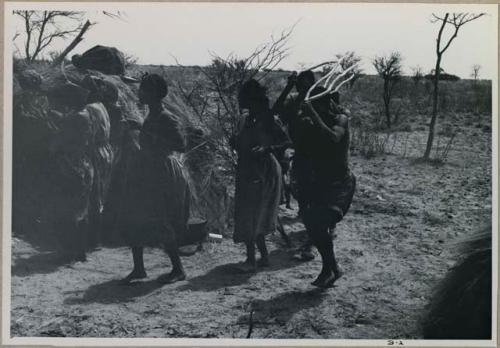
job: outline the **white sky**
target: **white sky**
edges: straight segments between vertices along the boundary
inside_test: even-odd
[[[302,62],[308,65],[331,59],[335,54],[353,50],[363,57],[363,67],[366,73],[375,73],[370,61],[376,55],[383,55],[395,50],[402,52],[404,71],[411,74],[410,67],[421,65],[426,73],[435,65],[435,41],[439,25],[430,23],[431,13],[458,12],[486,12],[487,16],[465,25],[443,58],[442,66],[447,72],[468,78],[474,64],[480,64],[482,68],[480,74],[482,78],[491,78],[496,74],[497,50],[497,5],[375,4],[321,3],[159,3],[151,4],[99,4],[98,9],[122,10],[126,12],[125,21],[113,19],[98,13],[88,4],[81,4],[82,10],[89,10],[89,18],[98,22],[85,36],[85,40],[72,53],[80,53],[97,44],[114,46],[139,58],[139,63],[168,65],[175,64],[174,55],[182,65],[207,65],[210,61],[210,51],[225,56],[232,52],[240,56],[248,55],[255,47],[270,40],[271,34],[275,35],[297,23],[290,42],[290,55],[278,67],[286,69],[297,69]],[[16,30],[22,31],[22,23],[14,18],[10,34]],[[53,43],[51,50],[62,50],[69,41]],[[43,5],[17,3],[13,6],[39,7]],[[51,8],[69,5],[62,3],[49,5]],[[81,5],[71,4],[70,9],[76,9]]]

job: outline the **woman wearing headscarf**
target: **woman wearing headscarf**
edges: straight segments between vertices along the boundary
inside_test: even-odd
[[[100,102],[104,105],[109,115],[110,125],[110,129],[109,142],[111,145],[113,157],[113,163],[108,185],[106,187],[106,198],[103,206],[102,217],[100,228],[100,241],[104,243],[113,243],[120,239],[114,234],[117,233],[116,224],[120,208],[124,200],[124,190],[130,166],[140,150],[139,140],[139,136],[142,123],[138,120],[125,113],[125,109],[119,102],[119,91],[115,83],[109,79],[98,76],[88,75],[83,79],[82,84],[90,93],[88,98],[89,103]]]
[[[236,175],[235,210],[235,228],[233,238],[236,243],[246,243],[247,260],[238,267],[241,272],[255,272],[257,264],[255,257],[255,244],[261,255],[259,266],[269,266],[268,253],[265,241],[265,236],[276,229],[278,207],[280,202],[281,176],[280,165],[272,153],[291,143],[286,134],[276,122],[271,112],[265,88],[259,84],[255,79],[246,82],[240,90],[238,97],[240,109],[248,109],[248,115],[245,119],[242,128],[235,137],[233,142],[238,155]]]
[[[130,173],[127,192],[128,202],[122,216],[122,226],[127,241],[132,248],[134,270],[123,280],[126,282],[147,277],[143,260],[143,246],[157,246],[162,244],[172,263],[172,271],[168,274],[162,275],[158,280],[163,283],[170,283],[182,280],[186,277],[179,255],[177,237],[185,233],[189,216],[190,194],[187,181],[187,175],[183,166],[174,155],[175,152],[183,152],[185,148],[185,141],[181,131],[180,124],[176,116],[163,108],[162,100],[168,93],[167,85],[164,79],[155,73],[143,77],[139,90],[139,97],[140,103],[148,105],[149,113],[144,122],[140,134],[140,151]]]

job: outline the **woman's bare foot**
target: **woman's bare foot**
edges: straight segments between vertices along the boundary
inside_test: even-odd
[[[163,284],[170,284],[179,281],[185,280],[186,278],[184,271],[173,271],[169,273],[161,275],[162,276],[158,277],[157,281]]]
[[[328,278],[332,275],[333,275],[332,271],[328,271],[324,269],[322,269],[320,273],[317,277],[311,284],[315,286],[318,286],[318,284],[322,283],[324,279]]]
[[[268,258],[266,257],[267,258],[262,258],[257,261],[257,266],[263,268],[270,267],[270,263]]]
[[[136,279],[142,279],[147,278],[147,272],[146,274],[145,270],[136,270],[134,269],[131,273],[121,280],[121,281],[123,284],[127,284]]]
[[[342,273],[338,268],[336,272],[328,271],[322,271],[320,274],[311,284],[318,287],[323,288],[327,288],[332,287],[336,280],[340,278],[342,275]]]
[[[343,272],[337,265],[337,269],[334,271],[335,279],[336,280],[337,280],[342,277],[344,273]]]
[[[314,285],[320,288],[322,288],[324,289],[332,287],[337,278],[336,277],[332,272],[330,275],[322,279]]]

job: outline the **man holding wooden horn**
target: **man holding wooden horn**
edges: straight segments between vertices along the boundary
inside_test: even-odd
[[[339,96],[338,89],[350,79],[340,82],[350,69],[338,73],[335,69],[339,66],[338,62],[330,72],[312,84],[305,94],[294,120],[294,135],[291,135],[296,150],[303,155],[305,161],[301,166],[302,171],[299,192],[300,214],[305,225],[310,239],[322,257],[322,268],[320,274],[311,284],[323,288],[330,287],[342,274],[335,257],[334,248],[331,233],[347,212],[352,201],[356,184],[356,179],[349,168],[349,118],[341,112],[339,106]]]

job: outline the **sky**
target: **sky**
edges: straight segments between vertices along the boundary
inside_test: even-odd
[[[397,50],[403,57],[403,73],[411,74],[411,68],[419,65],[427,73],[435,66],[435,45],[439,24],[430,22],[432,12],[441,15],[447,12],[486,12],[485,16],[464,26],[443,57],[442,66],[447,72],[465,78],[469,77],[475,64],[481,65],[480,78],[491,78],[496,74],[497,54],[497,5],[404,4],[294,3],[162,3],[118,4],[100,3],[99,9],[124,11],[123,19],[111,19],[88,3],[80,5],[71,4],[71,9],[80,8],[87,11],[86,16],[97,24],[85,35],[85,39],[71,54],[81,53],[97,44],[112,46],[138,58],[138,63],[171,65],[177,62],[184,65],[207,65],[211,59],[211,52],[224,57],[232,53],[244,58],[258,46],[270,41],[271,35],[275,36],[295,25],[289,43],[290,55],[277,67],[289,70],[299,69],[301,65],[311,66],[331,59],[337,54],[352,50],[362,57],[362,69],[369,74],[376,73],[371,63],[374,56],[386,55]],[[16,31],[22,32],[23,23],[14,17],[9,23],[11,36]],[[66,47],[70,40],[54,42],[49,50],[60,51]],[[14,5],[32,9],[47,6],[19,3]],[[63,3],[51,3],[48,8],[69,6]],[[15,42],[18,48],[22,48],[22,35]],[[446,38],[452,34],[445,31]]]

